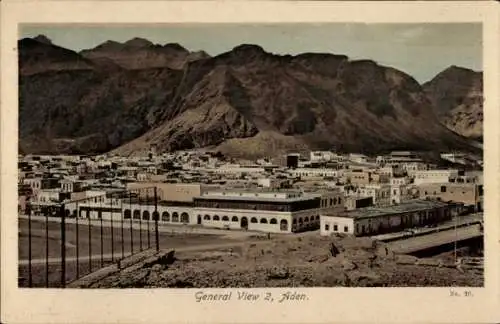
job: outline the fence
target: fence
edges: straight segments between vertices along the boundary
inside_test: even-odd
[[[153,187],[98,195],[59,204],[31,205],[26,215],[19,217],[19,287],[65,287],[67,283],[71,282],[110,264],[118,262],[127,257],[149,249],[159,250],[158,220],[159,221],[157,188]]]

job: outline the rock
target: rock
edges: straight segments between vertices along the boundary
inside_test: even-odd
[[[351,271],[357,269],[358,267],[355,263],[348,260],[343,260],[342,262],[342,266],[343,270],[347,271]]]
[[[285,267],[281,266],[277,266],[268,270],[267,274],[267,278],[270,279],[287,279],[289,276],[289,270]]]
[[[312,262],[321,263],[326,262],[330,257],[328,255],[324,254],[325,255],[317,255],[308,257],[307,260],[308,262]]]
[[[396,255],[396,261],[397,263],[408,264],[415,264],[419,259],[416,257],[408,255]]]

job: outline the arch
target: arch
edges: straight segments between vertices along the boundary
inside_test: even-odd
[[[219,221],[220,219],[221,218],[217,215],[214,215],[213,218],[214,221]]]
[[[173,212],[172,215],[172,222],[179,222],[179,216],[177,212]]]
[[[157,221],[159,220],[159,213],[158,211],[154,211],[152,214],[152,220]]]
[[[320,219],[319,215],[316,215],[316,220],[319,220]]]
[[[250,221],[252,223],[257,223],[258,222],[256,218],[254,217],[252,217]]]
[[[265,224],[269,223],[268,222],[266,218],[261,218],[260,221],[260,223]]]
[[[170,220],[170,214],[166,211],[162,213],[162,221],[164,221],[169,222]]]
[[[297,224],[297,219],[293,219],[293,224]]]
[[[336,204],[336,200],[335,200],[332,198],[330,198],[330,205],[332,205]]]
[[[305,223],[309,222],[309,218],[307,217],[304,218],[304,223]]]
[[[280,222],[280,230],[283,231],[288,231],[288,221],[286,219],[282,219]]]
[[[231,220],[233,222],[238,222],[238,217],[234,216],[233,216]]]
[[[150,215],[149,211],[145,210],[143,213],[142,219],[144,220],[148,220],[150,219]]]
[[[133,219],[140,219],[140,210],[134,210],[133,215]]]
[[[229,217],[227,216],[223,216],[222,219],[222,221],[229,221]]]
[[[190,217],[188,213],[184,212],[182,213],[181,214],[181,222],[184,223],[189,223],[190,221]]]
[[[270,224],[277,224],[277,220],[274,218],[273,217],[270,221]]]
[[[341,204],[342,202],[342,200],[339,196],[338,200],[338,204]]]
[[[210,215],[205,215],[203,219],[206,220],[211,220]]]
[[[246,229],[248,228],[248,221],[247,217],[242,217],[241,220],[240,224],[241,228]]]
[[[78,213],[76,209],[74,209],[72,213],[72,217],[75,218],[77,217]]]
[[[300,225],[301,224],[303,223],[303,219],[301,218],[300,217],[298,221]]]
[[[131,217],[131,210],[129,209],[125,209],[124,214],[124,219],[130,219]]]

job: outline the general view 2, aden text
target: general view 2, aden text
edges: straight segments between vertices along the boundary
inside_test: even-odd
[[[26,33],[19,41],[19,118],[18,199],[19,247],[18,286],[23,287],[122,288],[200,288],[199,299],[204,301],[203,288],[310,287],[483,287],[483,162],[482,133],[483,113],[482,74],[448,56],[449,66],[417,79],[405,72],[377,62],[378,56],[356,59],[344,54],[304,50],[300,53],[265,49],[265,45],[238,44],[226,50],[190,50],[177,43],[160,43],[133,36],[126,41],[108,40],[94,46],[62,46],[61,30],[43,35]],[[425,37],[426,28],[409,26]]]

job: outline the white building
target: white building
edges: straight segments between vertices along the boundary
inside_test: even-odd
[[[384,208],[375,208],[371,207],[348,211],[341,213],[322,215],[320,217],[320,235],[327,236],[333,233],[341,233],[352,234],[357,236],[370,235],[375,235],[392,232],[401,231],[407,228],[432,224],[436,224],[451,219],[454,212],[454,205],[450,205],[442,202],[419,200],[413,200],[401,204]]]
[[[379,206],[387,206],[391,205],[391,185],[387,184],[380,184],[376,185],[367,185],[359,187],[358,192],[360,197],[372,197],[374,205]]]
[[[317,162],[330,161],[336,155],[332,152],[328,151],[311,151],[310,154],[310,161],[313,162]]]
[[[458,170],[425,170],[423,171],[415,171],[415,177],[414,182],[416,185],[434,183],[445,183],[449,182],[449,179],[458,176]]]
[[[267,192],[257,191],[212,191],[205,193],[201,196],[194,199],[194,210],[199,224],[209,227],[235,229],[244,229],[267,232],[288,233],[311,229],[319,227],[319,217],[321,196],[316,194],[306,194],[299,192],[285,192],[271,191]]]
[[[427,170],[427,165],[423,163],[419,162],[408,162],[404,163],[401,163],[401,166],[402,170],[406,171],[406,173],[410,176],[414,176],[418,171],[422,171]]]
[[[289,170],[289,172],[292,176],[299,177],[325,177],[338,178],[342,177],[345,173],[345,170],[340,170],[325,168],[295,168],[297,169],[293,169]]]

